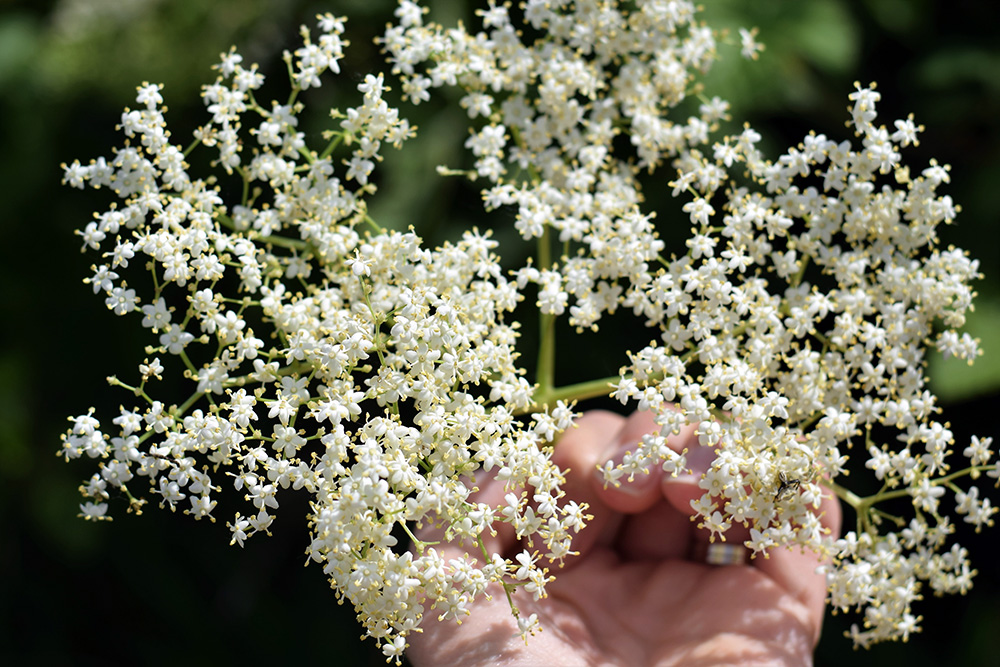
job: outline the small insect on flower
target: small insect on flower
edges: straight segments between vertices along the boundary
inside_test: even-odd
[[[801,483],[801,479],[788,479],[784,471],[779,471],[779,484],[773,500],[776,503],[790,495],[799,489]]]

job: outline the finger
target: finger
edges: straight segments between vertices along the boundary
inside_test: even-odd
[[[679,435],[668,441],[671,447],[687,450],[686,461],[687,469],[675,477],[665,476],[661,484],[663,495],[678,512],[689,518],[692,525],[687,556],[692,561],[715,564],[740,564],[745,562],[746,551],[742,545],[750,536],[748,528],[739,523],[731,524],[723,532],[712,532],[704,518],[699,516],[694,504],[709,492],[703,483],[704,476],[711,468],[717,457],[717,451],[715,447],[700,444],[696,432],[696,425],[688,425]],[[725,517],[728,498],[724,495],[710,496],[713,507],[712,513],[718,511]]]
[[[581,532],[574,536],[573,549],[581,554],[586,553],[596,543],[615,533],[621,517],[603,501],[592,480],[601,455],[615,439],[627,419],[614,413],[605,411],[588,411],[576,420],[574,427],[562,435],[555,447],[552,460],[564,471],[566,479],[563,489],[568,499],[589,505],[587,512],[592,518]]]
[[[687,449],[686,460],[687,468],[676,476],[663,476],[661,483],[661,493],[679,512],[691,517],[696,513],[692,506],[693,502],[701,498],[705,491],[699,485],[704,475],[710,468],[716,457],[716,451],[713,447],[699,445],[694,424],[683,428],[679,435],[668,438],[668,445],[677,451]]]
[[[814,632],[814,640],[818,641],[822,621],[824,614],[827,589],[825,575],[816,570],[825,561],[822,557],[811,551],[789,547],[769,550],[767,558],[754,558],[754,565],[802,603],[808,611]],[[824,489],[824,494],[819,511],[821,524],[835,536],[839,535],[842,515],[839,501],[832,492]]]
[[[680,512],[665,499],[661,498],[651,509],[632,515],[626,515],[616,539],[615,551],[625,560],[637,561],[646,560],[683,559],[688,557],[691,541],[693,525],[688,515]]]
[[[631,514],[638,513],[651,507],[660,499],[659,482],[663,475],[661,468],[654,468],[646,474],[640,473],[629,479],[624,477],[617,486],[607,484],[602,473],[596,470],[590,482],[602,501],[617,512]],[[647,411],[637,411],[627,418],[615,438],[608,441],[604,450],[595,462],[599,466],[609,461],[616,465],[622,461],[627,452],[634,451],[644,436],[659,430],[654,413]]]
[[[647,496],[652,495],[655,500],[649,509],[627,517],[620,531],[615,549],[624,559],[639,560],[686,559],[690,553],[692,538],[695,527],[690,518],[693,512],[687,497],[700,497],[700,489],[696,486],[701,472],[695,474],[687,469],[676,478],[665,474],[645,476],[647,480],[637,480],[618,489],[606,491],[621,505],[625,503],[619,498],[623,491],[639,497],[633,506],[641,506],[641,502],[648,502]],[[666,445],[679,452],[699,447],[693,426],[683,427],[680,433],[668,436]],[[635,427],[646,426],[642,422],[636,421]],[[702,461],[696,456],[695,465],[701,465]],[[659,430],[655,424],[649,431]],[[642,491],[638,494],[633,491],[636,487]]]
[[[449,537],[447,519],[435,514],[424,518],[415,533],[416,538],[426,546],[433,546],[448,558],[457,558],[467,554],[478,562],[482,563],[482,551],[478,543],[469,538]],[[496,478],[495,472],[487,473],[481,471],[477,475],[479,483],[475,484],[470,478],[462,478],[467,485],[473,485],[476,489],[467,497],[470,503],[484,504],[492,508],[502,507],[505,503],[504,496],[511,491],[505,488],[504,483]],[[514,551],[518,541],[513,526],[506,522],[494,520],[491,527],[480,535],[488,554],[498,553],[508,556]]]
[[[615,542],[616,551],[626,559],[645,559],[687,558],[706,563],[709,543],[730,540],[742,551],[742,544],[749,536],[749,531],[741,525],[733,526],[722,534],[699,528],[692,518],[697,514],[691,503],[706,492],[698,484],[717,456],[714,447],[700,445],[696,431],[697,425],[691,424],[668,436],[666,444],[677,452],[687,452],[687,468],[676,477],[667,475],[658,469],[650,474],[639,476],[616,487],[601,487],[603,500],[613,508],[628,515]],[[652,413],[640,412],[629,418],[616,441],[603,456],[618,461],[646,434],[660,430]]]
[[[479,473],[486,476],[479,490],[470,495],[469,500],[476,503],[481,503],[497,510],[497,516],[499,516],[499,509],[507,505],[506,497],[511,494],[519,498],[524,487],[511,489],[502,481],[497,478],[495,472]],[[490,530],[482,532],[483,545],[489,554],[498,553],[508,558],[519,549],[519,543],[514,526],[507,522],[495,518]]]

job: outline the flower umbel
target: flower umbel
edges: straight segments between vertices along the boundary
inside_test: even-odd
[[[953,436],[925,384],[925,354],[931,348],[972,363],[978,342],[961,332],[979,265],[962,250],[940,247],[936,228],[953,221],[959,208],[937,190],[950,179],[943,164],[910,169],[901,155],[923,129],[910,118],[879,126],[874,84],[849,94],[852,140],[811,133],[775,160],[763,155],[751,126],[731,128],[727,102],[705,96],[698,79],[719,55],[716,34],[699,22],[691,2],[524,3],[522,25],[505,3],[480,10],[480,31],[426,22],[419,4],[403,0],[381,40],[391,71],[364,76],[351,107],[335,110],[321,146],[299,128],[305,94],[340,71],[346,21],[324,14],[296,51],[285,54],[292,92],[286,100],[258,101],[265,77],[234,50],[222,55],[216,80],[202,91],[209,118],[186,150],[170,142],[159,86],[144,84],[118,126],[126,138],[110,159],[64,165],[66,184],[109,188],[119,200],[79,232],[84,251],[99,254],[86,281],[116,315],[135,317],[154,335],[135,384],[110,378],[136,398],[105,426],[92,412],[71,419],[60,455],[96,459],[99,471],[82,487],[84,519],[105,519],[113,490],[139,511],[143,484],[162,506],[215,521],[216,494],[230,485],[247,503],[227,524],[234,545],[270,529],[288,489],[311,494],[308,550],[390,659],[397,659],[427,613],[460,620],[491,583],[501,583],[516,615],[513,591],[543,598],[550,575],[544,563],[572,556],[572,535],[585,526],[586,508],[563,497],[563,474],[551,459],[554,441],[575,419],[577,402],[605,395],[654,413],[660,430],[643,438],[620,464],[601,468],[610,484],[659,466],[673,475],[687,466],[665,441],[688,424],[717,455],[693,504],[701,526],[722,539],[734,522],[749,527],[748,549],[763,557],[775,546],[801,546],[829,556],[830,603],[864,614],[851,636],[858,645],[906,637],[920,627],[911,607],[927,585],[935,592],[966,592],[973,574],[966,551],[948,539],[953,527],[942,498],[953,494],[958,515],[978,529],[991,524],[996,509],[968,479],[998,475],[989,438],[973,439],[956,465]],[[493,233],[467,229],[458,241],[428,248],[414,231],[384,230],[369,212],[386,146],[403,149],[416,130],[388,100],[389,75],[411,104],[426,102],[440,88],[456,88],[472,128],[466,143],[472,170],[447,170],[478,182],[487,212],[509,207],[517,235],[536,246],[535,258],[515,266],[502,263]],[[554,373],[555,319],[598,332],[604,317],[622,309],[653,333],[648,344],[622,353],[620,375],[558,387]],[[824,485],[857,512],[857,526],[842,537],[827,534],[816,516]],[[540,343],[533,369],[521,362],[515,307],[527,299],[540,313]],[[487,552],[484,537],[506,522],[527,547],[509,558]],[[882,487],[864,498],[842,485],[853,452]],[[645,210],[648,183],[673,187],[675,212]],[[467,552],[451,560],[413,529],[429,525]],[[200,178],[190,173],[189,153],[207,147],[219,174]],[[504,482],[506,495],[496,507],[474,494],[488,475]],[[190,382],[188,396],[160,396],[158,382],[177,373]],[[889,516],[879,504],[909,498],[915,518]],[[756,31],[742,30],[742,55],[757,57]],[[668,254],[663,236],[686,238],[685,254]],[[538,617],[517,618],[525,636],[537,630]],[[145,268],[146,293],[126,282]]]

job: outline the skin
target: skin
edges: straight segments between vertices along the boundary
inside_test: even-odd
[[[609,412],[587,412],[557,443],[554,459],[567,472],[566,497],[589,504],[593,519],[573,542],[580,554],[550,567],[557,579],[547,586],[548,597],[536,602],[524,591],[513,597],[523,615],[537,614],[543,630],[525,643],[519,635],[506,598],[499,586],[491,590],[492,600],[478,601],[464,622],[438,621],[433,611],[427,614],[422,633],[411,635],[408,656],[414,666],[537,665],[639,666],[810,665],[824,615],[825,582],[815,571],[819,561],[814,554],[778,548],[743,565],[714,566],[703,563],[709,533],[696,527],[689,502],[703,493],[696,483],[715,455],[699,444],[691,426],[670,440],[670,447],[687,451],[692,474],[676,478],[654,473],[609,489],[594,469],[606,460],[618,458],[645,434],[656,429],[651,413],[637,412],[627,419]],[[824,525],[836,533],[840,527],[840,504],[830,495],[819,510]],[[499,533],[487,547],[511,556],[523,548],[512,534]],[[499,501],[504,493],[499,483],[487,483],[478,493],[484,501]],[[726,532],[727,544],[741,544],[748,534],[741,525]],[[464,550],[449,546],[457,557]]]

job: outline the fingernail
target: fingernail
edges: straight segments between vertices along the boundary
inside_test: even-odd
[[[616,440],[604,451],[600,459],[602,467],[594,471],[600,482],[609,485],[603,471],[609,462],[613,469],[620,465],[629,451],[634,451],[638,445],[636,441],[630,439],[626,440]],[[652,484],[657,482],[658,476],[645,472],[639,471],[630,477],[628,473],[622,473],[617,479],[616,491],[629,495],[637,496],[644,495]]]

